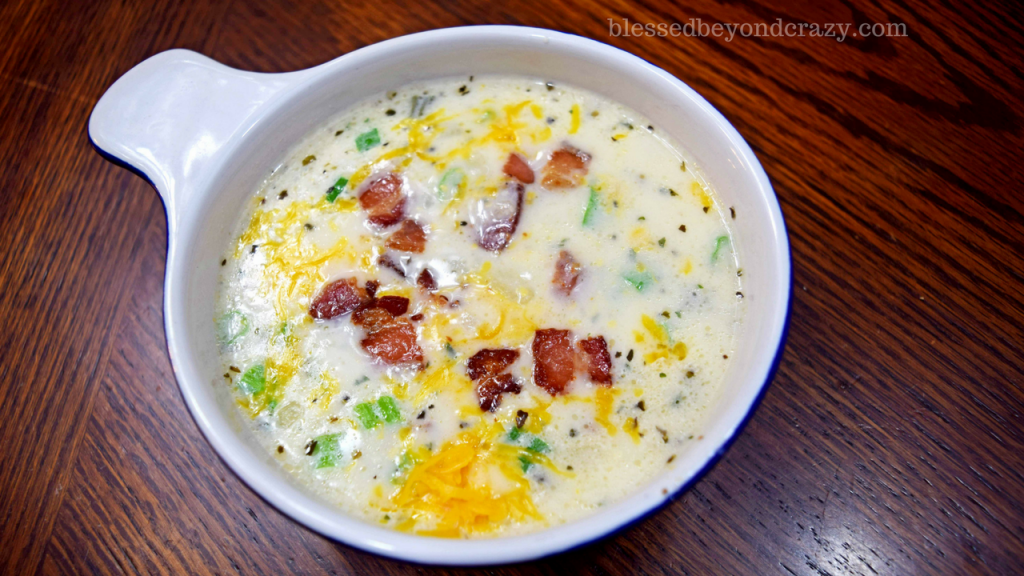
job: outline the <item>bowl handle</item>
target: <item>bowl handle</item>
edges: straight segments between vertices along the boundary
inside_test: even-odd
[[[101,152],[147,178],[158,191],[166,206],[170,228],[175,230],[177,218],[195,193],[204,188],[204,181],[223,147],[234,137],[244,133],[256,118],[254,112],[286,88],[296,83],[305,73],[262,74],[235,70],[190,50],[175,49],[157,54],[137,65],[116,81],[96,104],[89,121],[89,137]]]

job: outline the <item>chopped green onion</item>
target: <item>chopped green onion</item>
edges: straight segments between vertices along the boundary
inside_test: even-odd
[[[542,439],[538,437],[534,437],[530,444],[527,448],[528,451],[536,453],[543,453],[549,451],[549,446]]]
[[[712,262],[716,262],[719,256],[721,250],[729,241],[729,236],[720,236],[716,238],[714,251],[712,252],[711,259]]]
[[[356,137],[356,144],[358,152],[363,152],[372,148],[380,143],[380,137],[377,129],[375,128]]]
[[[624,280],[639,292],[641,292],[645,289],[646,285],[653,281],[653,277],[647,272],[631,272],[623,275]]]
[[[338,440],[340,434],[325,434],[315,438],[315,447],[312,453],[318,456],[316,468],[335,467],[342,456]]]
[[[529,470],[533,463],[530,459],[524,456],[519,456],[518,460],[519,460],[522,470],[525,474]]]
[[[591,224],[594,216],[598,208],[598,195],[596,191],[593,187],[590,187],[589,195],[582,221],[582,225],[587,226]]]
[[[326,197],[327,202],[333,203],[336,198],[343,192],[348,183],[348,179],[344,177],[340,177],[332,187],[328,191]]]
[[[458,168],[451,168],[443,175],[438,185],[438,198],[444,202],[452,200],[464,180],[465,176],[462,170]]]
[[[514,443],[520,437],[522,433],[520,428],[516,427],[512,427],[508,433],[508,439]]]
[[[243,375],[239,382],[239,386],[246,394],[253,395],[260,393],[266,388],[266,379],[265,366],[262,364],[258,364],[249,368]]]
[[[369,429],[374,428],[380,424],[380,420],[376,412],[373,403],[365,402],[357,404],[354,408],[354,411],[357,417],[364,428]]]
[[[398,459],[396,463],[396,469],[391,476],[391,482],[394,484],[402,484],[408,471],[416,462],[415,460],[408,451],[404,451]]]
[[[376,401],[385,422],[390,423],[395,423],[401,421],[401,416],[400,411],[396,403],[395,399],[389,396],[383,396]]]
[[[230,345],[249,332],[250,327],[249,322],[246,316],[237,310],[233,310],[226,313],[221,319],[222,340],[226,345]]]
[[[456,352],[452,345],[451,344],[446,342],[444,346],[446,352],[451,358],[455,358],[456,356]]]
[[[434,96],[430,95],[426,95],[422,96],[418,95],[414,95],[412,99],[412,105],[410,115],[411,117],[416,118],[421,117],[424,113],[428,105],[434,100]]]
[[[666,243],[666,238],[662,238],[657,241],[660,247],[664,247]]]

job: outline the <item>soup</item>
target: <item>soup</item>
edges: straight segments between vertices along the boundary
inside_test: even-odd
[[[673,465],[676,456],[701,439],[702,413],[719,394],[743,315],[742,274],[730,237],[735,208],[723,206],[682,150],[637,113],[590,92],[528,78],[471,76],[406,86],[345,110],[305,138],[253,193],[223,258],[217,321],[225,379],[254,436],[303,489],[354,517],[406,532],[460,538],[521,534],[583,517],[628,495]]]

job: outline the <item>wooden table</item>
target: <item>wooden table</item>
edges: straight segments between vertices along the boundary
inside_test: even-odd
[[[108,85],[141,59],[171,47],[191,48],[238,68],[280,72],[314,65],[373,42],[431,28],[495,22],[556,28],[617,45],[663,67],[692,86],[728,117],[751,144],[772,180],[788,222],[796,271],[790,337],[778,374],[752,421],[718,466],[673,504],[618,536],[545,561],[491,570],[491,574],[803,574],[1020,573],[1024,560],[1024,200],[1021,184],[1024,119],[1021,12],[1011,5],[896,0],[695,2],[687,7],[649,0],[508,0],[497,2],[332,1],[110,2],[8,1],[0,8],[0,283],[0,573],[407,574],[433,570],[387,560],[324,539],[273,510],[229,472],[201,436],[175,386],[165,350],[161,306],[166,227],[159,198],[144,181],[100,158],[87,140],[86,123],[93,104]],[[800,23],[905,24],[906,36],[869,37],[610,37],[608,18],[635,23]]]

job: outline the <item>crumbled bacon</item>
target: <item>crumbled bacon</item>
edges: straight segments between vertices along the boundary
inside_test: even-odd
[[[582,340],[577,343],[580,350],[582,363],[586,370],[591,381],[600,384],[611,385],[612,381],[611,372],[611,357],[603,335]]]
[[[583,177],[587,175],[589,162],[591,158],[587,153],[565,144],[562,148],[553,152],[543,171],[542,185],[549,189],[561,189],[579,186],[583,181]]]
[[[420,287],[429,292],[434,290],[438,287],[435,280],[429,270],[425,268],[422,270],[417,279],[417,283]]]
[[[417,342],[416,331],[409,319],[404,317],[391,317],[386,322],[376,324],[374,329],[368,330],[366,337],[361,340],[361,344],[365,351],[378,360],[389,365],[399,365],[423,367],[423,357],[422,350]],[[384,313],[388,314],[384,309],[374,308]]]
[[[362,327],[372,331],[387,324],[394,317],[387,309],[381,308],[372,305],[360,308],[353,313],[351,320],[354,325]]]
[[[374,302],[374,306],[358,309],[352,316],[352,322],[366,331],[365,337],[360,342],[365,351],[378,360],[389,365],[422,366],[423,362],[422,350],[418,344],[415,330],[408,318],[397,316],[391,312],[392,303],[402,299],[407,309],[408,299],[392,296],[384,296]]]
[[[370,280],[366,282],[365,287],[367,294],[371,301],[375,298],[376,291],[379,287],[379,282],[375,280]]]
[[[388,311],[394,316],[400,316],[406,313],[409,307],[409,299],[404,297],[398,296],[388,295],[380,297],[376,301],[375,306]]]
[[[501,403],[503,393],[511,393],[518,394],[522,388],[521,383],[510,374],[503,372],[511,366],[519,356],[519,350],[503,349],[482,349],[467,361],[467,374],[471,380],[477,382],[476,389],[479,399],[481,410],[494,412]]]
[[[581,275],[582,267],[568,251],[562,250],[556,263],[555,268],[554,276],[552,281],[555,285],[557,290],[566,296],[569,296],[578,283]]]
[[[503,168],[503,172],[508,176],[516,179],[525,184],[531,184],[535,181],[535,177],[534,173],[523,157],[515,153],[511,153]]]
[[[515,362],[519,356],[519,351],[510,349],[482,349],[472,356],[467,362],[467,374],[471,380],[476,380],[488,376],[493,376],[501,373]]]
[[[397,174],[389,173],[370,182],[358,198],[361,206],[369,215],[368,220],[373,224],[380,227],[387,227],[397,223],[402,219],[404,212],[405,196],[402,190],[402,180]]]
[[[377,262],[378,266],[390,269],[403,278],[407,277],[405,271],[397,261],[388,254],[383,254],[378,257]]]
[[[524,194],[524,188],[522,184],[515,182],[510,182],[493,197],[481,199],[476,209],[476,220],[478,237],[477,244],[486,250],[498,252],[502,250],[508,246],[517,227],[522,207]]]
[[[326,285],[312,302],[309,312],[313,318],[327,320],[347,314],[372,301],[372,295],[368,290],[358,287],[356,278],[349,278],[336,280]],[[366,288],[370,288],[369,282]]]
[[[570,382],[574,379],[576,358],[570,339],[570,334],[569,330],[549,329],[536,330],[532,348],[534,359],[534,368],[533,373],[536,384],[546,390],[552,395],[563,393]]]
[[[423,227],[414,221],[410,220],[404,220],[399,229],[392,234],[386,241],[385,246],[389,248],[404,252],[419,253],[423,253],[427,239],[426,233]]]
[[[500,406],[502,399],[502,393],[508,393],[517,394],[521,392],[522,386],[520,382],[510,374],[507,373],[492,377],[488,377],[482,380],[477,384],[476,389],[479,399],[479,405],[483,411],[493,412]]]

